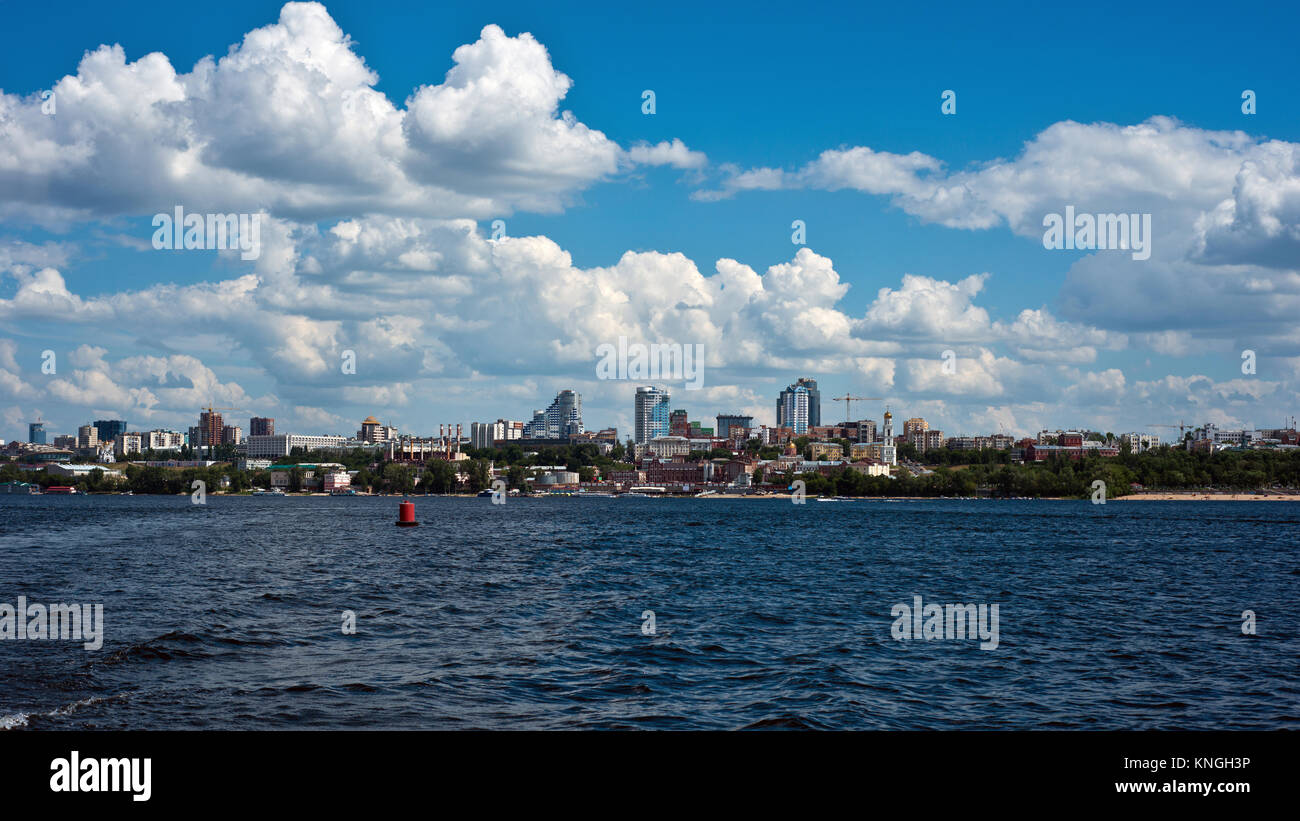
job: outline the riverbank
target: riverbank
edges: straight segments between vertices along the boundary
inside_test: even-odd
[[[1219,493],[1203,492],[1152,492],[1136,493],[1114,498],[1110,501],[1283,501],[1300,502],[1300,494],[1279,492],[1265,493]]]

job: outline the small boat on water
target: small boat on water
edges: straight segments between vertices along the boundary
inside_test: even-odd
[[[262,488],[257,488],[253,490],[252,495],[257,496],[286,496],[285,492],[281,489],[277,488],[266,489]]]
[[[72,486],[50,486],[43,492],[47,494],[62,495],[74,495],[78,493],[77,489]]]
[[[493,496],[494,492],[491,490],[485,490],[487,489],[481,491],[476,494],[477,498],[489,498]]]
[[[330,496],[356,496],[357,492],[351,488],[335,488],[330,491]]]

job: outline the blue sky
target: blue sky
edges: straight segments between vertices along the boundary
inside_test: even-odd
[[[588,349],[625,328],[648,342],[707,343],[718,357],[702,393],[674,392],[694,418],[737,409],[770,415],[775,392],[799,376],[819,377],[824,392],[888,396],[898,413],[926,416],[953,433],[1089,425],[1112,431],[1186,419],[1276,424],[1295,407],[1300,342],[1286,313],[1297,304],[1294,145],[1300,126],[1294,10],[1257,6],[1091,4],[1088,8],[821,5],[661,4],[624,18],[597,4],[327,3],[327,12],[400,120],[417,88],[442,84],[458,47],[479,42],[485,25],[500,26],[510,50],[529,32],[550,65],[500,51],[475,69],[529,92],[559,71],[572,80],[553,110],[509,129],[509,107],[433,94],[423,109],[435,124],[461,105],[462,126],[412,140],[404,176],[434,187],[389,210],[328,178],[338,164],[386,151],[342,135],[317,154],[320,140],[341,128],[327,101],[309,116],[260,97],[238,98],[248,67],[221,93],[185,96],[186,114],[121,120],[68,92],[51,122],[21,118],[100,44],[121,44],[126,65],[159,51],[179,75],[281,18],[280,3],[229,3],[208,7],[1,4],[0,90],[18,127],[0,132],[0,250],[10,246],[0,284],[0,438],[19,438],[37,412],[61,432],[108,414],[142,427],[187,425],[202,396],[284,419],[294,429],[350,432],[370,412],[423,434],[439,422],[524,417],[564,386],[583,391],[589,427],[630,427],[630,386],[594,383]],[[397,297],[367,313],[361,282],[412,249],[398,242],[358,268],[302,236],[309,225],[324,238],[340,221],[473,219],[484,242],[465,249],[446,237],[410,240],[445,257],[406,286],[422,305],[405,314]],[[182,201],[195,211],[239,207],[293,223],[282,268],[148,248],[151,216]],[[1158,257],[1148,268],[1117,264],[1114,252],[1045,251],[1038,239],[1041,214],[1073,203],[1100,211],[1150,211],[1157,225]],[[505,219],[510,238],[543,237],[569,254],[576,282],[621,288],[629,309],[585,326],[598,300],[564,317],[559,293],[511,321],[530,290],[557,287],[538,244],[476,269],[494,219]],[[834,268],[835,283],[799,274],[791,294],[769,286],[742,309],[713,296],[706,320],[670,316],[701,299],[719,259],[734,259],[760,276],[795,259],[790,222],[807,223],[807,248]],[[396,318],[403,332],[350,381],[312,362],[297,376],[289,360],[299,344],[331,355],[366,344],[365,321]],[[166,178],[169,159],[138,146],[172,141],[180,131],[202,148],[203,166],[171,184],[122,179],[123,163]],[[611,159],[639,144],[679,141],[702,159],[668,164]],[[107,108],[122,110],[166,81],[154,76],[131,87],[108,78],[143,72],[106,67]],[[607,141],[594,149],[544,142],[561,110]],[[813,165],[822,153],[861,147],[885,159],[844,176]],[[272,83],[299,76],[273,41],[248,62]],[[206,311],[196,289],[260,276],[245,305],[215,295]],[[928,180],[966,189],[984,206],[938,206]],[[756,168],[785,172],[777,191],[727,186]],[[958,380],[937,380],[931,369],[941,349],[958,351]],[[239,158],[264,127],[271,160],[254,169]],[[474,174],[510,173],[511,182],[485,188],[450,167],[454,159]],[[702,282],[653,270],[679,252]],[[285,205],[316,194],[320,179],[335,184],[310,215]],[[43,349],[68,354],[59,374],[40,373]],[[36,167],[42,144],[66,153],[64,166]],[[255,305],[258,330],[293,327],[251,342],[245,321]],[[940,114],[942,90],[957,91],[957,115]],[[802,344],[804,327],[827,329],[822,347]],[[100,134],[140,127],[112,151]],[[1240,352],[1258,351],[1259,372],[1242,374]],[[1052,324],[1014,324],[1024,311],[1043,311]],[[919,172],[898,169],[913,151],[932,165]],[[1257,92],[1257,114],[1241,113],[1242,89]],[[656,114],[641,113],[642,90],[655,90]],[[297,176],[276,172],[310,152]],[[518,298],[490,307],[507,282]],[[476,144],[476,130],[497,135],[497,147]],[[952,286],[985,273],[974,293]],[[1239,169],[1267,169],[1241,185]],[[626,251],[645,255],[615,269]]]

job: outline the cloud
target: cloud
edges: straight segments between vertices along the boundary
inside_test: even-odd
[[[498,216],[519,209],[555,211],[588,186],[638,162],[696,169],[704,158],[678,141],[627,151],[559,106],[573,82],[553,67],[546,49],[528,32],[509,37],[498,25],[485,25],[477,41],[457,48],[444,81],[417,87],[400,108],[374,87],[379,79],[322,4],[292,2],[283,6],[277,22],[251,31],[223,57],[200,59],[187,74],[178,72],[165,54],[154,52],[129,62],[121,45],[103,45],[85,54],[76,71],[53,84],[58,115],[43,115],[39,96],[0,95],[0,215],[40,223],[168,212],[179,202],[192,212],[267,212],[274,216],[306,220],[362,214],[453,218]]]
[[[700,170],[708,164],[707,156],[702,152],[690,150],[680,139],[674,138],[671,142],[663,141],[654,145],[642,142],[633,145],[627,151],[628,160],[635,164],[655,166],[665,165],[684,170]]]

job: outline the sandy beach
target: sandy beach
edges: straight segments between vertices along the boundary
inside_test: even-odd
[[[1137,493],[1113,498],[1111,501],[1283,501],[1300,502],[1300,494],[1274,493],[1224,493],[1202,492],[1166,492],[1162,493]]]

